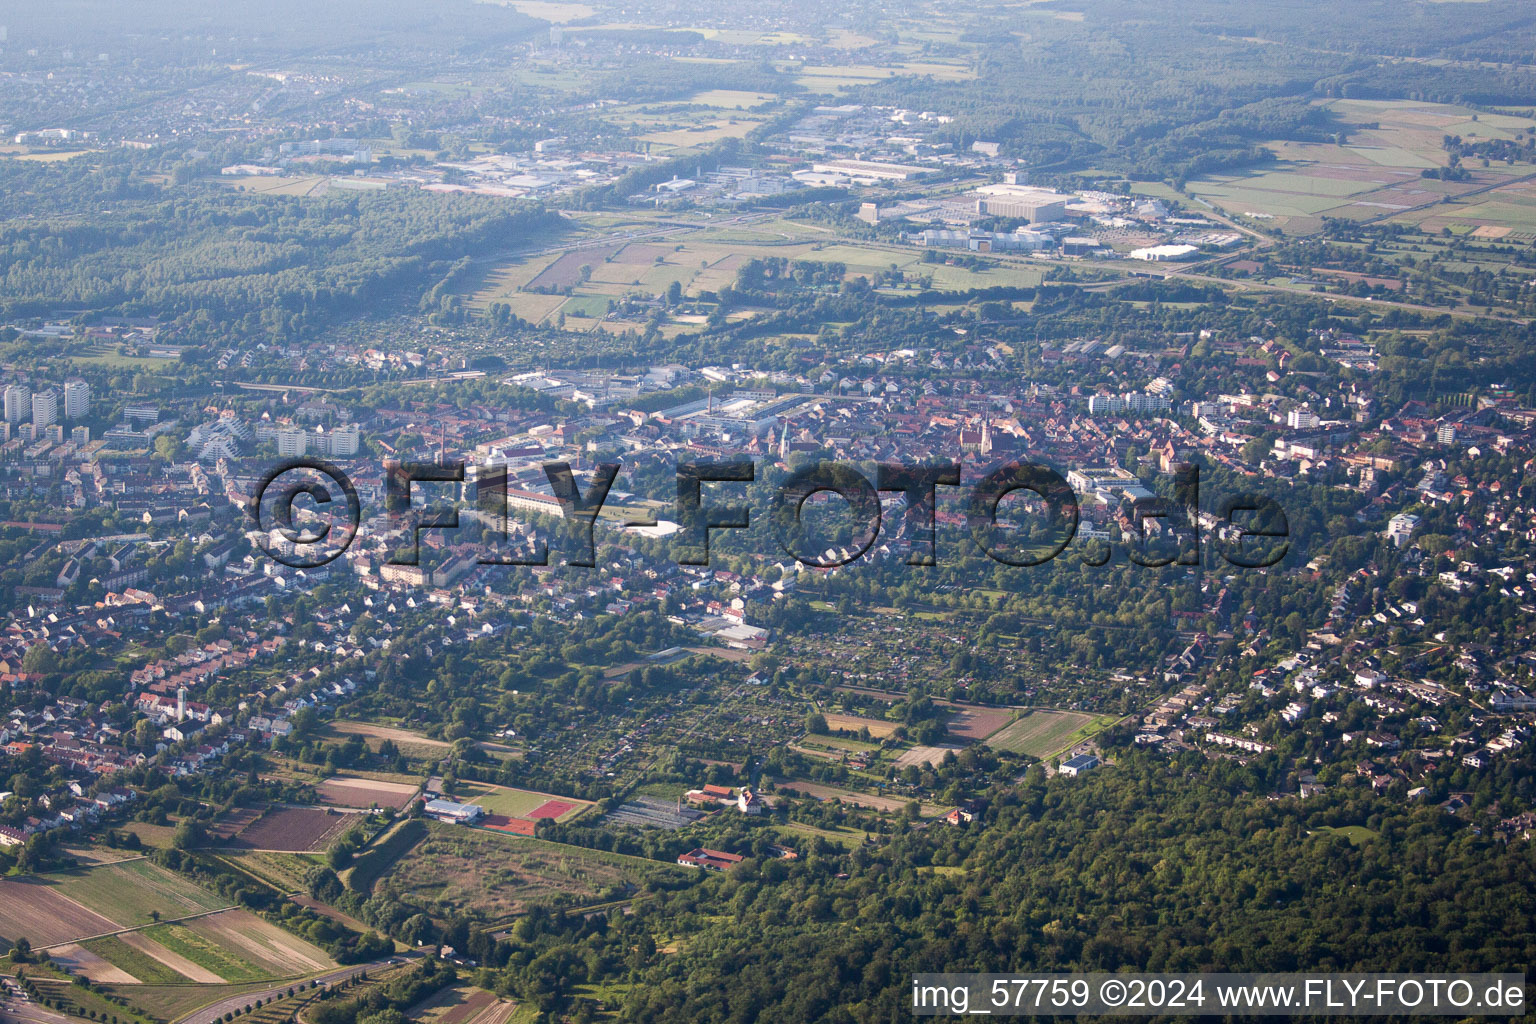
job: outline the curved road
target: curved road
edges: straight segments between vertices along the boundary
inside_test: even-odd
[[[228,997],[191,1012],[176,1020],[173,1024],[210,1024],[221,1019],[225,1013],[231,1013],[242,1009],[259,998],[265,1002],[275,996],[286,995],[289,988],[298,986],[299,982],[291,979],[262,990],[255,990]],[[311,980],[327,986],[349,979],[363,972],[406,963],[420,956],[416,952],[396,955],[367,963],[354,965],[304,980],[305,985]]]

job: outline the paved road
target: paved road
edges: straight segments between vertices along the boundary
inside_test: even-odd
[[[80,1024],[77,1020],[39,1006],[30,1000],[15,981],[8,977],[0,980],[0,1022],[7,1024]]]
[[[178,1019],[174,1024],[209,1024],[220,1019],[224,1014],[239,1010],[260,998],[265,1002],[276,996],[285,995],[290,987],[296,987],[297,982],[290,980],[263,990],[252,991],[229,997],[196,1010]],[[351,978],[365,971],[373,971],[389,966],[401,964],[416,958],[421,954],[409,953],[362,964],[354,965],[318,976],[314,980],[328,986]],[[68,1024],[78,1024],[77,1020]]]

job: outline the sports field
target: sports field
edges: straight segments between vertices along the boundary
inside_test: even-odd
[[[533,820],[539,817],[550,817],[560,820],[570,818],[589,805],[586,801],[533,791],[482,784],[474,784],[461,787],[468,802],[484,807],[489,814]]]

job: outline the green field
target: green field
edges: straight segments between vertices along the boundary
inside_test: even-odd
[[[144,934],[169,950],[233,983],[271,979],[273,974],[230,950],[214,944],[207,938],[181,925],[159,925],[145,930]]]
[[[355,857],[353,865],[342,872],[342,880],[354,891],[369,894],[377,880],[390,870],[401,856],[427,835],[426,823],[420,819],[406,819],[377,836],[369,846]]]
[[[510,817],[523,817],[550,800],[559,800],[579,805],[561,818],[573,817],[586,805],[585,801],[515,788],[484,785],[467,785],[462,787],[464,797],[469,801],[485,808],[488,813],[504,815]]]
[[[308,886],[310,876],[319,864],[318,860],[303,854],[234,851],[219,853],[216,858],[286,893],[303,890]]]
[[[633,242],[615,249],[595,248],[585,257],[568,262],[570,275],[551,274],[539,281],[539,287],[572,287],[572,296],[523,290],[564,257],[539,256],[515,259],[489,269],[465,283],[465,303],[482,308],[493,302],[506,302],[516,315],[538,323],[562,314],[597,319],[607,314],[609,301],[637,295],[647,297],[663,293],[675,281],[687,297],[696,298],[734,283],[740,267],[749,259],[775,257],[826,263],[843,263],[850,279],[897,267],[913,279],[930,278],[933,289],[961,291],[1002,286],[1029,287],[1042,282],[1043,269],[1020,260],[991,260],[976,269],[922,261],[925,250],[908,246],[823,242],[826,233],[816,225],[776,219],[745,228],[707,230],[690,235],[680,243]],[[588,268],[589,280],[579,281],[575,272],[582,264]]]
[[[1277,159],[1238,174],[1215,174],[1188,183],[1189,193],[1234,216],[1257,213],[1293,235],[1319,230],[1323,216],[1360,220],[1392,217],[1437,231],[1442,227],[1500,226],[1529,231],[1533,216],[1520,200],[1499,190],[1473,199],[1466,208],[1439,200],[1532,173],[1532,164],[1469,166],[1473,180],[1457,183],[1422,178],[1420,171],[1445,166],[1449,160],[1442,144],[1446,135],[1458,135],[1470,141],[1513,138],[1530,123],[1524,119],[1441,103],[1339,99],[1322,103],[1346,127],[1344,143],[1270,141],[1264,145]]]
[[[1360,846],[1377,837],[1378,833],[1368,827],[1356,825],[1335,827],[1323,826],[1314,830],[1314,834],[1324,835],[1329,834],[1339,835],[1349,840],[1352,845]]]
[[[115,935],[82,943],[83,948],[127,972],[144,984],[151,985],[189,984],[189,979],[145,953],[128,945]]]
[[[68,897],[124,926],[147,925],[158,919],[173,919],[232,906],[231,902],[144,859],[46,876]]]
[[[811,839],[821,839],[843,850],[853,849],[861,844],[864,838],[864,833],[844,828],[833,830],[800,823],[790,823],[779,832],[783,843],[804,855]]]
[[[1027,713],[989,738],[985,743],[996,749],[1021,754],[1041,760],[1045,760],[1092,736],[1117,720],[1115,716],[1089,714],[1081,712],[1038,710]]]
[[[375,886],[375,895],[406,899],[430,908],[434,914],[461,915],[488,922],[503,921],[535,904],[560,906],[581,905],[626,897],[647,876],[657,871],[680,870],[641,858],[554,843],[543,840],[431,822],[428,837],[400,859],[392,871]]]

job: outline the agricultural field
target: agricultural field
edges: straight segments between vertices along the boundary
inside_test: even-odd
[[[322,803],[338,807],[365,808],[377,807],[398,810],[406,806],[421,787],[419,782],[396,782],[342,775],[337,775],[316,785],[316,791]]]
[[[942,744],[938,745],[916,745],[902,752],[893,763],[897,769],[914,765],[923,766],[938,766],[943,760],[945,755],[952,752],[958,754],[963,747],[953,744]]]
[[[1476,196],[1403,215],[1393,220],[1416,225],[1422,230],[1433,235],[1448,229],[1453,235],[1502,244],[1530,244],[1536,241],[1536,180],[1511,182]]]
[[[388,876],[376,884],[375,890],[430,907],[434,913],[467,915],[483,921],[500,921],[540,902],[590,902],[624,893],[647,874],[667,867],[643,859],[551,843],[526,837],[431,822],[427,838],[400,859]]]
[[[784,844],[804,854],[809,841],[817,839],[823,840],[838,848],[845,850],[857,847],[862,841],[865,834],[858,830],[843,827],[831,828],[819,827],[797,822],[791,822],[780,829],[779,835]]]
[[[578,2],[557,2],[557,0],[500,0],[524,15],[557,24],[562,24],[592,17],[595,12],[594,8]]]
[[[1323,216],[1356,220],[1390,219],[1420,224],[1431,232],[1447,227],[1469,231],[1481,226],[1536,232],[1536,202],[1513,186],[1494,189],[1462,203],[1456,197],[1489,186],[1502,185],[1536,172],[1530,164],[1480,166],[1480,161],[1466,162],[1472,178],[1462,183],[1422,178],[1421,170],[1446,166],[1449,158],[1441,143],[1445,135],[1458,135],[1469,141],[1512,138],[1530,126],[1526,119],[1471,110],[1457,105],[1406,101],[1333,100],[1324,103],[1348,128],[1344,143],[1267,142],[1277,159],[1273,164],[1237,174],[1211,175],[1188,184],[1189,193],[1237,217],[1258,215],[1254,221],[1279,226],[1292,235],[1319,231]]]
[[[888,66],[872,65],[840,64],[833,66],[805,64],[799,66],[796,82],[811,92],[832,93],[903,75],[930,76],[939,81],[959,81],[975,78],[975,72],[960,63],[907,62]]]
[[[345,737],[352,735],[362,735],[370,750],[376,752],[385,739],[394,742],[401,752],[411,757],[441,757],[451,746],[448,742],[431,738],[409,730],[375,723],[339,720],[329,723],[328,732],[331,736]]]
[[[0,917],[0,937],[7,945],[24,936],[36,947],[48,946],[82,937],[114,931],[119,927],[117,923],[64,896],[55,885],[42,878],[23,880],[0,880],[0,905],[5,906],[5,914]]]
[[[844,736],[818,734],[805,737],[796,748],[809,748],[813,751],[831,752],[839,756],[845,753],[861,753],[873,755],[881,748],[877,742],[868,742]]]
[[[259,806],[233,808],[223,815],[206,830],[209,838],[215,841],[224,841],[232,838],[262,816],[264,808]]]
[[[879,740],[894,734],[900,723],[845,714],[830,713],[824,715],[828,728],[832,733],[843,732],[858,733],[866,728],[873,739]]]
[[[273,807],[226,839],[221,849],[251,850],[300,853],[321,851],[361,818],[359,814],[337,812],[333,810],[288,807],[284,808]]]
[[[102,942],[96,951],[147,984],[167,984],[191,982],[199,984],[216,984],[225,980],[215,973],[159,944],[141,931],[125,933]]]
[[[186,922],[186,931],[192,934],[184,939],[184,948],[195,950],[204,946],[211,946],[236,959],[246,961],[271,977],[287,977],[307,974],[332,968],[336,965],[321,949],[245,910],[232,910]]]
[[[903,811],[909,801],[903,798],[870,794],[850,789],[794,779],[777,779],[776,784],[781,791],[793,790],[796,795],[813,797],[822,801],[836,801],[853,806],[863,807],[888,813],[898,813]],[[942,813],[947,809],[924,803],[920,812],[925,816],[932,816]]]
[[[753,116],[732,112],[732,117],[708,117],[693,123],[680,124],[651,131],[638,137],[640,141],[651,144],[652,151],[668,156],[677,155],[681,152],[709,147],[727,138],[743,138],[765,120],[766,116]]]
[[[968,741],[977,741],[984,740],[1009,724],[1013,717],[1013,713],[1003,709],[977,708],[957,708],[947,724],[948,732],[956,738]]]
[[[1081,712],[1059,711],[1041,709],[1029,712],[989,738],[987,744],[996,749],[1020,754],[1042,760],[1047,759],[1090,737],[1115,721],[1114,716],[1096,715]]]
[[[242,909],[228,914],[229,921],[220,920],[227,915],[216,915],[181,924],[164,924],[144,930],[143,935],[181,958],[224,981],[235,983],[299,975],[321,969],[314,964],[329,964],[329,958],[314,947],[284,932],[284,940],[304,944],[303,956],[281,953],[257,936],[273,937],[262,926],[273,927],[255,917],[259,927],[251,927]]]
[[[304,176],[300,177],[257,175],[253,176],[219,176],[216,181],[235,190],[267,195],[303,197],[323,192],[329,180],[329,176]]]
[[[116,962],[107,959],[94,951],[100,943],[118,942],[116,939],[100,939],[84,944],[68,943],[49,950],[50,959],[57,965],[73,974],[82,976],[93,982],[108,984],[138,984],[141,979],[125,970]],[[172,972],[165,971],[163,984],[185,981]]]
[[[221,851],[218,855],[218,859],[284,892],[293,892],[305,889],[309,883],[310,876],[320,863],[304,854],[281,853],[258,851],[253,852]]]
[[[8,912],[0,918],[0,929],[24,935],[37,947],[150,923],[157,919],[174,919],[227,907],[230,902],[142,858],[45,875],[31,881],[0,881],[0,900]]]
[[[636,295],[647,298],[663,293],[675,281],[686,298],[695,299],[735,283],[740,267],[750,259],[771,257],[844,263],[848,278],[867,277],[895,266],[915,281],[926,280],[933,288],[955,291],[1002,286],[1035,286],[1043,280],[1044,270],[1027,262],[996,260],[976,269],[923,261],[923,249],[892,245],[826,244],[821,226],[776,219],[747,227],[708,229],[683,236],[677,242],[664,245],[644,242],[604,243],[554,256],[516,258],[493,268],[466,286],[466,304],[483,308],[496,301],[508,304],[514,314],[537,323],[560,315],[598,319],[607,315],[609,302]]]
[[[411,1020],[424,1024],[507,1024],[519,1005],[514,1001],[500,999],[490,992],[464,982],[446,987],[425,1000],[409,1008],[408,1015]]]

